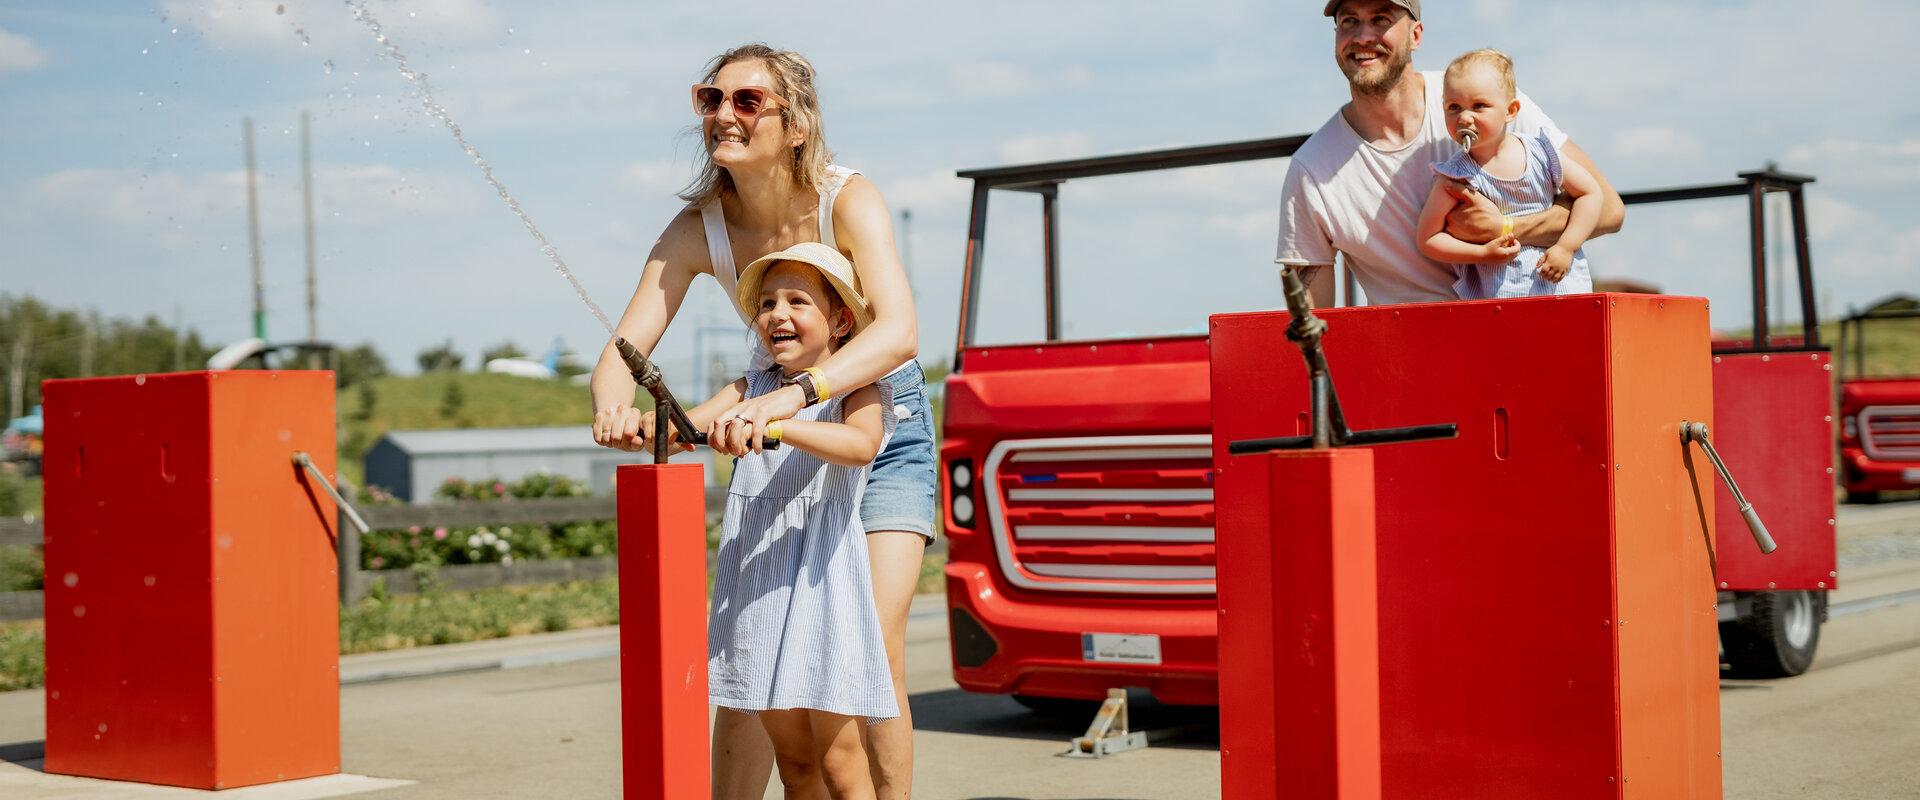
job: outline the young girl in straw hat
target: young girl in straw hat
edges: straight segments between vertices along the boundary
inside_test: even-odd
[[[893,403],[887,381],[850,390],[827,384],[817,365],[872,319],[850,262],[834,248],[810,241],[757,259],[740,275],[737,299],[772,359],[772,367],[753,370],[689,413],[695,425],[706,428],[713,449],[737,457],[724,516],[709,617],[709,701],[720,707],[756,714],[773,742],[777,770],[789,796],[815,796],[822,788],[834,798],[873,798],[875,790],[860,735],[866,722],[896,717],[899,713],[872,591],[869,560],[860,509],[869,466],[893,430]],[[810,403],[791,418],[762,427],[730,411],[744,400],[788,386],[801,385]],[[762,449],[765,437],[781,439],[781,449]]]

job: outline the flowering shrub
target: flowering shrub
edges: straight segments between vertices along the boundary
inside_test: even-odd
[[[401,499],[383,487],[375,485],[360,486],[356,499],[356,504],[365,505],[396,505],[404,503]]]
[[[436,490],[434,496],[438,499],[460,501],[481,501],[588,496],[590,492],[584,483],[565,476],[538,472],[508,484],[495,477],[477,482],[455,477],[446,479]]]
[[[616,553],[617,525],[611,520],[511,526],[487,526],[426,529],[416,525],[402,530],[376,530],[361,536],[362,569],[377,570],[453,564],[496,563],[511,565],[517,561],[605,556]]]

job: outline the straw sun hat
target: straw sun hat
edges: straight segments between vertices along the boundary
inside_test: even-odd
[[[766,273],[775,264],[784,260],[816,267],[854,317],[853,333],[857,333],[873,321],[872,312],[859,287],[859,280],[850,261],[837,250],[820,242],[806,242],[760,257],[747,266],[738,279],[736,301],[744,314],[750,319],[756,316],[759,310],[762,285]]]

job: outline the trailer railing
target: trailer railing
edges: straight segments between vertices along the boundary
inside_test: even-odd
[[[1803,188],[1813,177],[1767,169],[1739,173],[1735,182],[1622,192],[1622,201],[1630,205],[1747,196],[1749,208],[1753,327],[1752,338],[1744,343],[1715,343],[1716,353],[1821,348],[1806,221]],[[981,290],[988,203],[992,190],[1036,193],[1042,198],[1045,341],[1061,340],[1058,219],[1059,185],[1074,179],[1290,157],[1308,140],[1308,134],[990,168],[959,170],[956,176],[974,181],[953,365],[958,370],[978,328],[978,300]],[[1796,339],[1784,337],[1776,344],[1767,287],[1766,195],[1777,192],[1788,194],[1803,333]],[[1350,271],[1342,270],[1346,298],[1355,296],[1355,280]]]

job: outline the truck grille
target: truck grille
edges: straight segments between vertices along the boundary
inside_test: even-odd
[[[1870,458],[1893,461],[1920,460],[1920,406],[1869,406],[1858,414],[1860,437],[1864,450]]]
[[[1214,593],[1215,565],[1213,488],[1210,438],[1204,434],[1015,440],[999,442],[987,458],[982,475],[1000,570],[1016,585],[1036,590],[1206,596]]]

